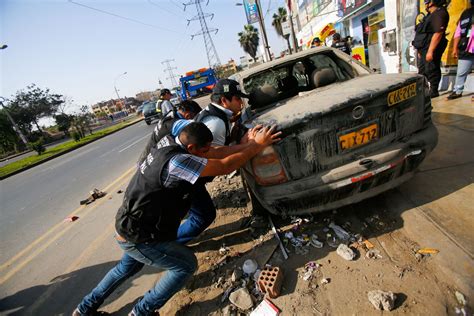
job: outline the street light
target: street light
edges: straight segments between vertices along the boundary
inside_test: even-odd
[[[9,46],[5,44],[4,44],[0,46],[0,49],[5,49]]]
[[[118,99],[120,102],[120,97],[118,91],[118,89],[116,87],[116,82],[118,78],[122,76],[127,74],[127,72],[125,72],[120,74],[115,78],[114,83],[114,88]]]
[[[267,61],[271,61],[272,60],[270,50],[269,51],[270,46],[268,45],[268,41],[265,28],[261,10],[260,2],[259,0],[255,0],[255,4],[257,8],[258,15],[258,19],[263,40],[265,56],[266,56]],[[242,6],[245,5],[241,2],[235,4],[238,6]]]

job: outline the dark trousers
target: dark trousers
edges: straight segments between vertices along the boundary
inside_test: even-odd
[[[441,58],[447,46],[447,39],[443,38],[434,52],[433,59],[430,63],[426,61],[426,55],[429,48],[419,50],[420,55],[418,58],[418,73],[424,75],[430,83],[431,89],[431,94],[437,94],[439,85],[441,78]]]

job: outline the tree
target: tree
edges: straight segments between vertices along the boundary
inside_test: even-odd
[[[278,9],[278,13],[275,13],[273,16],[272,26],[274,27],[278,35],[284,38],[287,42],[288,48],[291,55],[292,51],[289,39],[290,38],[290,34],[283,35],[283,31],[282,22],[286,22],[288,19],[287,10],[283,7],[279,7]]]
[[[259,42],[259,38],[258,33],[256,28],[255,28],[251,25],[245,25],[244,27],[244,31],[238,33],[239,39],[240,44],[244,51],[247,53],[255,60],[257,49]]]
[[[22,144],[15,131],[5,112],[5,109],[0,109],[0,154],[4,155],[5,154],[19,151],[19,148]]]
[[[54,116],[59,131],[63,132],[66,137],[70,136],[69,135],[69,130],[74,119],[72,115],[69,115],[64,113],[60,113],[60,114]]]
[[[27,89],[18,91],[14,97],[9,103],[12,115],[21,127],[28,129],[30,135],[31,133],[31,127],[33,123],[42,135],[42,130],[38,123],[39,119],[45,117],[49,117],[56,113],[59,106],[63,104],[65,101],[62,95],[56,94],[51,94],[49,89],[42,89],[33,84],[34,85],[27,86]]]

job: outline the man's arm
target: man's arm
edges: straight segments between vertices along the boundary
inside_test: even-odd
[[[267,127],[262,129],[258,136],[251,142],[248,143],[244,149],[234,153],[222,159],[208,159],[206,166],[200,174],[201,177],[210,176],[215,176],[227,174],[241,167],[250,159],[260,152],[266,147],[280,140],[280,132],[274,134],[272,128]]]
[[[443,36],[444,32],[438,32],[433,34],[428,51],[426,55],[426,60],[427,62],[431,62],[433,59],[433,55],[436,48],[439,44],[440,43]]]

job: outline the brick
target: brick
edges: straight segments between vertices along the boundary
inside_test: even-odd
[[[261,292],[267,294],[271,298],[275,298],[279,296],[282,282],[283,278],[283,273],[279,267],[265,267],[261,272],[258,279],[258,286]]]

